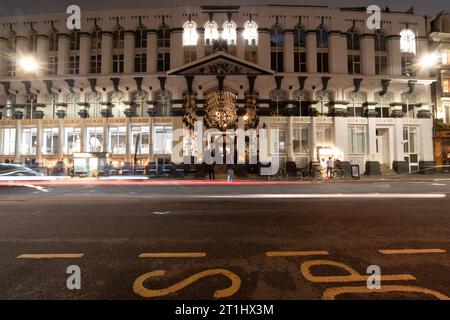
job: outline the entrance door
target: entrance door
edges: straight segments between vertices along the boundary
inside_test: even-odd
[[[389,164],[389,156],[388,135],[388,129],[377,129],[376,134],[376,149],[377,159],[380,164],[390,165]]]

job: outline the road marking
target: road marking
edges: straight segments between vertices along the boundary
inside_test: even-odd
[[[80,253],[76,254],[24,254],[17,256],[17,259],[78,259],[83,257],[84,255],[83,253]]]
[[[36,185],[26,184],[27,185],[23,185],[23,187],[33,188],[34,189],[44,192],[48,193],[50,191],[41,186]]]
[[[154,290],[146,288],[143,283],[151,278],[164,276],[166,272],[165,270],[156,270],[139,276],[135,281],[133,285],[133,291],[140,296],[148,298],[165,296],[178,291],[201,279],[201,278],[221,275],[227,277],[232,283],[230,287],[215,291],[213,297],[217,299],[229,297],[236,293],[240,289],[241,283],[241,278],[234,273],[225,269],[211,269],[195,274],[167,288]]]
[[[310,256],[325,255],[329,255],[329,251],[284,251],[286,252],[280,251],[274,251],[272,252],[266,252],[266,256],[269,257],[286,257],[305,256]]]
[[[171,211],[160,212],[156,211],[152,213],[155,214],[160,215],[169,214],[170,212]]]
[[[345,264],[329,260],[310,260],[302,263],[300,269],[303,276],[309,281],[315,283],[326,283],[349,282],[366,282],[371,275],[362,275],[352,268]],[[316,276],[311,273],[310,268],[314,266],[331,266],[339,268],[347,272],[350,275],[340,276]],[[410,274],[398,274],[394,275],[381,275],[380,277],[381,281],[400,281],[417,280],[414,276]]]
[[[141,253],[138,258],[199,258],[206,257],[206,253],[204,252],[186,252],[182,253]]]
[[[327,300],[334,300],[337,296],[342,294],[361,293],[380,293],[396,292],[417,293],[421,293],[433,296],[438,299],[443,300],[450,300],[449,297],[441,293],[425,288],[412,286],[394,285],[385,285],[378,289],[370,289],[366,287],[343,287],[329,288],[325,290],[323,294],[322,299]]]
[[[408,194],[388,193],[371,193],[367,194],[252,194],[208,195],[185,195],[177,196],[177,198],[181,198],[218,199],[347,199],[351,198],[362,199],[368,199],[372,198],[381,199],[434,199],[445,198],[446,194],[439,193],[425,194],[424,193],[418,194],[406,193]],[[157,198],[161,198],[160,194]]]
[[[441,253],[446,253],[446,250],[440,249],[387,249],[383,250],[377,250],[382,254],[388,255],[403,254],[422,254]]]
[[[438,183],[433,183],[429,185],[433,186],[446,186],[446,184]]]

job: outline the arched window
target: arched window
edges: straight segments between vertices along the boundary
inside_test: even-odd
[[[258,42],[258,34],[257,29],[258,31],[258,25],[253,21],[247,21],[244,25],[244,31],[243,35],[246,45],[252,45],[256,46]]]
[[[348,93],[347,97],[350,103],[349,102],[348,109],[348,116],[351,117],[362,117],[363,115],[363,105],[365,101],[365,95],[364,95],[360,92],[355,92],[353,91]]]
[[[124,110],[125,110],[125,106],[123,102],[123,98],[124,96],[123,92],[119,91],[117,91],[112,94],[109,101],[111,102],[112,106],[112,113],[113,117],[119,118],[121,117],[125,117]]]
[[[80,58],[79,54],[80,46],[80,31],[78,30],[73,30],[70,34],[70,48],[71,52],[69,58],[69,74],[74,75],[79,74],[79,70]]]
[[[9,51],[12,56],[16,51],[17,39],[17,35],[15,31],[11,30],[10,29],[10,33],[8,43],[8,53]],[[10,77],[14,77],[16,73],[16,63],[15,59],[7,59],[7,75]]]
[[[390,92],[386,92],[383,96],[379,91],[375,96],[375,100],[377,104],[375,109],[377,114],[377,117],[382,118],[386,118],[390,117],[390,105],[393,101],[393,94]]]
[[[187,21],[183,26],[184,31],[183,32],[183,45],[186,46],[196,46],[197,44],[198,35],[197,30],[197,25],[195,22],[191,21]]]
[[[170,29],[167,25],[163,24],[159,28],[157,32],[158,52],[157,68],[157,72],[164,72],[170,70]]]
[[[54,28],[52,28],[49,32],[48,36],[49,38],[49,46],[48,67],[48,75],[56,75],[57,73],[58,61],[58,32],[59,31]]]
[[[407,92],[401,95],[402,103],[404,104],[402,109],[404,117],[407,118],[416,118],[416,108],[418,107],[416,94]]]
[[[145,26],[141,25],[139,25],[136,31],[135,36],[135,48],[147,48],[147,30]]]
[[[218,24],[214,21],[211,20],[211,21],[206,22],[204,26],[205,32],[204,37],[206,46],[212,46],[219,36],[218,28]]]
[[[307,72],[306,48],[306,32],[304,28],[299,24],[294,30],[294,72]]]
[[[48,38],[49,36],[49,52],[57,52],[58,50],[58,30],[57,30],[53,28],[49,31]]]
[[[113,33],[113,49],[123,49],[124,47],[124,30],[122,26],[118,25],[115,29]]]
[[[405,29],[401,31],[400,36],[401,37],[400,42],[401,52],[404,53],[410,53],[415,55],[416,53],[416,39],[415,35],[413,31],[409,29]]]
[[[93,50],[101,49],[102,37],[102,30],[100,27],[96,26],[93,31],[92,33],[91,48]]]
[[[236,45],[237,37],[236,32],[237,26],[235,22],[231,21],[226,21],[223,25],[222,37],[227,43],[230,46]]]
[[[29,52],[36,52],[37,50],[37,31],[33,29],[30,32],[28,39],[28,48]]]
[[[321,90],[318,94],[317,99],[318,97],[317,111],[319,116],[328,116],[330,112],[329,104],[332,99],[332,97],[330,93],[326,91]]]
[[[185,64],[189,63],[195,60],[196,60],[196,48],[198,37],[197,29],[197,25],[195,22],[191,21],[187,21],[183,26],[184,31],[183,34],[184,56],[184,60]]]
[[[401,39],[400,40],[400,46],[402,57],[402,76],[414,76],[415,71],[413,67],[414,65],[414,57],[416,53],[416,40],[415,35],[413,31],[409,29],[403,29],[400,34]]]
[[[375,64],[376,74],[387,74],[388,70],[387,45],[387,39],[385,35],[382,30],[377,30],[374,34],[375,59]]]
[[[352,27],[347,33],[347,38],[348,60],[348,70],[349,74],[361,74],[361,61],[360,40],[360,36],[356,29],[357,28]]]
[[[322,73],[328,73],[329,71],[329,65],[328,40],[329,38],[328,31],[321,25],[317,31],[316,32],[317,59],[317,72]]]
[[[272,27],[270,34],[271,44],[271,69],[277,72],[284,72],[283,49],[284,37],[282,28],[278,24]]]
[[[164,117],[171,116],[172,106],[172,95],[171,91],[167,90],[160,90],[156,92],[155,93],[155,98],[156,102],[155,109],[155,116],[160,117]]]
[[[97,26],[96,25],[92,33],[91,42],[91,46],[90,67],[90,73],[96,74],[101,73],[101,64],[102,58],[101,54],[102,34],[102,29]]]
[[[158,48],[163,48],[161,47],[167,48],[165,47],[170,47],[170,29],[167,25],[163,24],[159,27],[159,28],[157,32],[158,46]]]

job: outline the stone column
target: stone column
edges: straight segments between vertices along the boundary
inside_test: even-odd
[[[361,36],[361,54],[362,72],[363,74],[368,76],[375,75],[375,49],[374,38],[372,34],[365,34]]]
[[[125,120],[126,120],[126,143],[125,158],[125,162],[127,162],[132,163],[131,150],[131,144],[132,146],[131,137],[131,133],[132,135],[131,128],[131,117],[127,116]]]
[[[306,48],[307,64],[307,72],[310,73],[317,73],[317,48],[316,31],[314,30],[309,30],[307,33],[307,38],[306,42],[307,42]]]
[[[134,72],[135,47],[135,35],[134,31],[130,30],[126,30],[124,34],[124,72],[125,74],[129,74]]]
[[[88,33],[84,32],[80,34],[80,66],[79,64],[80,71],[80,75],[84,75],[90,73],[91,43],[91,35]]]
[[[102,151],[105,152],[111,152],[111,150],[109,148],[109,116],[107,115],[102,115],[103,119],[103,124],[102,122],[103,130],[103,138]]]
[[[42,164],[43,160],[42,154],[43,138],[43,121],[42,117],[39,117],[37,121],[37,127],[36,146],[36,161],[40,164]]]
[[[342,101],[333,101],[334,117],[334,131],[335,147],[343,153],[344,159],[339,160],[348,160],[348,129],[347,108],[348,102]]]
[[[316,163],[318,162],[317,153],[317,139],[316,135],[317,127],[317,117],[313,116],[312,118],[311,116],[311,123],[310,140],[310,161],[314,163]]]
[[[390,74],[393,76],[401,76],[402,73],[401,64],[400,37],[399,35],[392,35],[388,37],[388,50],[389,62]]]
[[[20,59],[20,58],[28,53],[28,41],[26,37],[22,36],[17,36],[16,39],[16,59]],[[24,77],[26,72],[22,69],[18,63],[16,63],[16,76],[18,77]]]
[[[284,68],[284,72],[289,73],[293,73],[294,71],[294,40],[293,31],[291,30],[287,30],[285,31],[284,31],[283,52]]]
[[[79,113],[81,119],[80,132],[80,145],[81,143],[80,150],[82,152],[86,152],[88,151],[87,144],[87,137],[86,120],[87,116],[88,118],[88,114],[87,110],[83,109],[84,110],[80,110]]]
[[[5,76],[6,76],[7,70],[7,57],[2,54],[0,56],[0,77]],[[8,39],[4,38],[5,37],[0,37],[0,52],[2,52],[2,53],[7,51],[8,43]]]
[[[37,59],[40,67],[39,74],[41,75],[46,74],[46,70],[48,69],[49,51],[49,40],[47,35],[41,35],[38,35],[37,42]]]
[[[155,30],[148,30],[147,35],[147,71],[149,74],[153,74],[157,73],[157,61],[158,57],[157,48],[157,31]]]
[[[237,35],[236,46],[237,44],[236,50],[236,54],[239,59],[245,60],[245,40],[243,35],[244,29],[242,28],[237,28]]]
[[[204,28],[198,28],[197,30],[198,34],[197,47],[197,59],[203,58],[205,55],[205,45],[204,32]]]
[[[177,29],[172,29],[170,35],[170,45],[171,43],[170,52],[170,61],[171,69],[177,68],[183,65],[184,59],[183,40],[182,35],[183,37],[183,28],[175,28]]]
[[[102,57],[101,72],[103,74],[108,74],[112,73],[113,67],[112,55],[113,45],[113,33],[108,31],[104,31],[103,33],[102,31],[102,42],[101,53]]]
[[[381,175],[379,159],[377,158],[376,141],[377,138],[376,133],[376,115],[375,108],[376,102],[369,102],[366,104],[368,109],[367,116],[368,125],[367,126],[367,151],[368,159],[365,165],[365,174],[372,175]]]
[[[287,151],[287,161],[289,162],[293,162],[295,161],[293,143],[293,125],[294,119],[292,116],[288,116],[290,117],[287,117],[287,132],[286,136],[287,144],[286,143]]]
[[[267,69],[271,69],[270,44],[270,30],[268,29],[259,28],[258,31],[258,36],[257,57],[258,64],[262,67]]]
[[[57,74],[60,75],[67,75],[69,72],[69,67],[70,45],[70,36],[67,34],[58,34],[58,61]]]
[[[64,121],[63,119],[59,119],[58,122],[58,139],[57,154],[58,160],[61,159],[63,159],[64,155],[64,146],[65,136],[64,125]]]
[[[347,58],[347,54],[348,56],[346,41],[345,37],[338,31],[329,31],[329,69],[330,73],[348,73]]]
[[[148,159],[149,163],[155,162],[154,161],[154,155],[153,136],[153,118],[151,115],[149,118],[149,152]]]
[[[15,126],[16,130],[15,137],[15,163],[21,163],[21,150],[22,144],[21,146],[22,130],[22,119],[23,115],[19,117],[16,117],[16,121]]]

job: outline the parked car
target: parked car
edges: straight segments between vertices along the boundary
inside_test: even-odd
[[[41,173],[36,171],[22,165],[16,164],[0,164],[0,177],[3,176],[39,176],[44,175]]]

